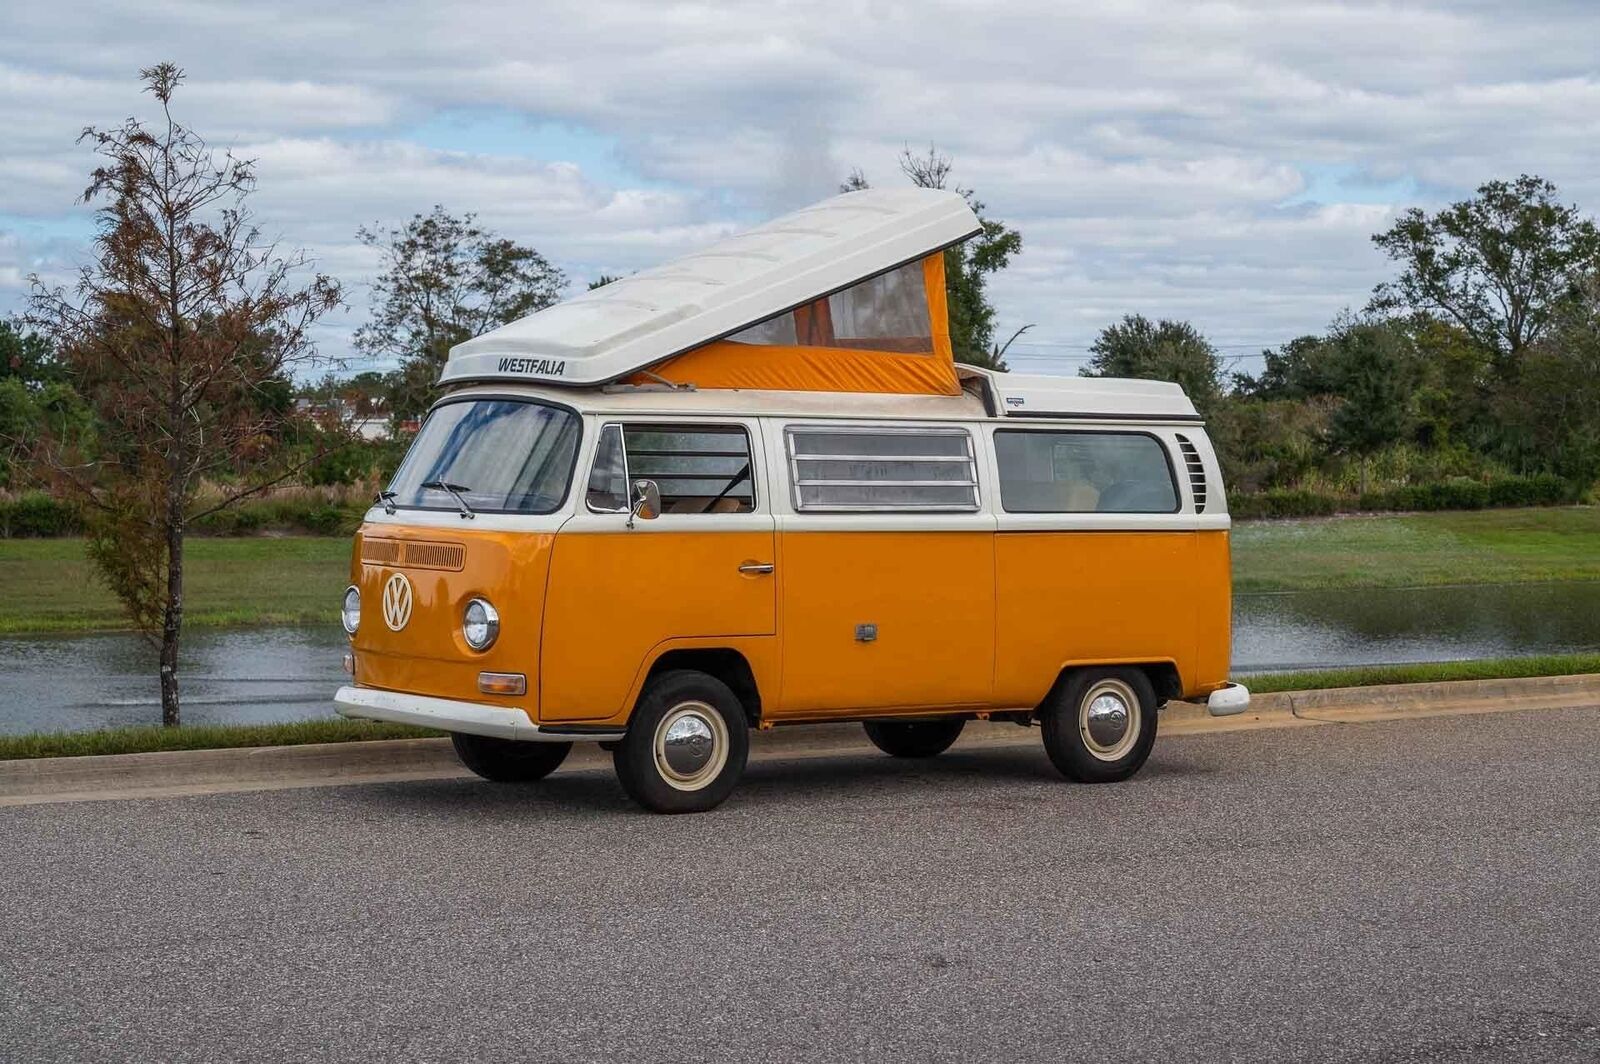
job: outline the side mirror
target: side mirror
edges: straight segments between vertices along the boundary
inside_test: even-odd
[[[653,480],[641,479],[633,481],[633,497],[627,527],[632,528],[635,519],[653,520],[661,514],[661,500],[658,486]]]

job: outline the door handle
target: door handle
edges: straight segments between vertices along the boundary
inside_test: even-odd
[[[738,570],[742,573],[749,574],[769,574],[775,572],[775,564],[771,563],[763,563],[747,562],[738,566]]]

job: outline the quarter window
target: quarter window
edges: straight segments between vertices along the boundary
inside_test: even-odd
[[[965,429],[907,429],[805,428],[789,427],[785,433],[796,507],[800,511],[974,511],[978,509],[977,477],[970,434]]]
[[[1179,508],[1177,491],[1165,448],[1155,437],[1141,433],[1000,430],[994,435],[1003,509],[1013,513],[1173,513]]]
[[[588,484],[587,499],[590,509],[605,512],[627,512],[630,497],[627,486],[630,480],[652,479],[659,488],[664,514],[741,513],[754,511],[755,503],[749,436],[743,427],[712,425],[687,426],[610,424],[603,428]]]

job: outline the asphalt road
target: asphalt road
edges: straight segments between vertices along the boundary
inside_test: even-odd
[[[1600,707],[1165,738],[1142,775],[1123,786],[1085,787],[1062,783],[1036,748],[955,751],[921,766],[868,755],[757,763],[729,804],[709,816],[661,818],[635,812],[607,773],[566,771],[528,790],[450,781],[0,809],[0,1060],[232,1060],[1493,1060],[1600,1060]]]

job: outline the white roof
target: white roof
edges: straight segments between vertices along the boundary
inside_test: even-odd
[[[1170,382],[1125,378],[1098,378],[998,373],[957,365],[961,377],[987,379],[999,415],[1013,417],[1037,416],[1173,420],[1195,420],[1200,416],[1180,385]]]
[[[440,382],[508,379],[580,385],[608,382],[975,235],[980,224],[962,196],[950,191],[911,188],[866,190],[842,194],[724,240],[704,250],[607,284],[453,347]]]

